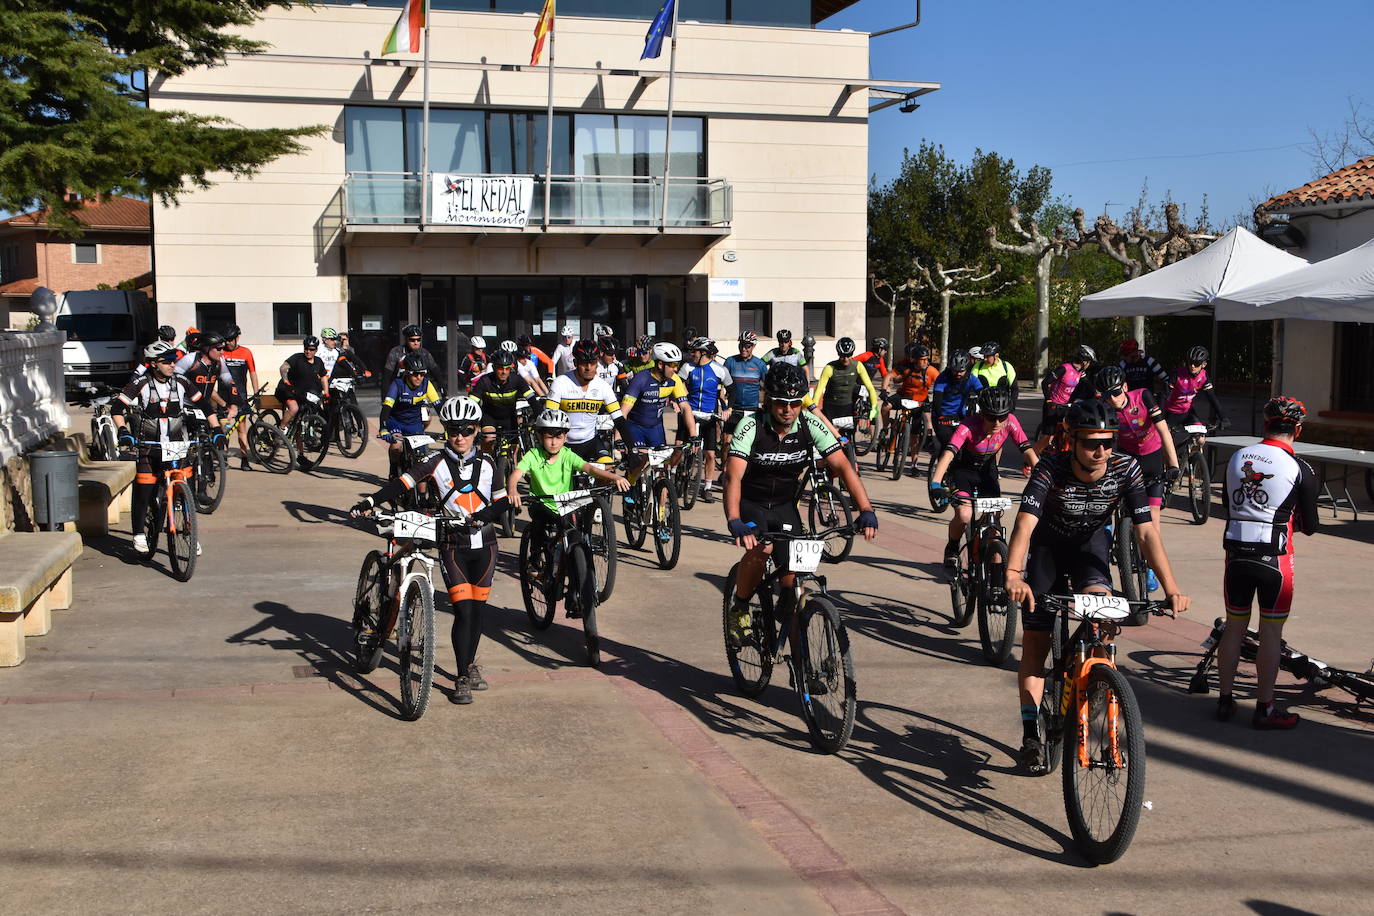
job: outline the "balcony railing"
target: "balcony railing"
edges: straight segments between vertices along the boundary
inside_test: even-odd
[[[663,222],[663,180],[661,176],[578,176],[554,175],[550,192],[548,225],[559,227],[657,229]],[[348,172],[343,186],[344,224],[352,228],[373,225],[420,225],[422,184],[419,173]],[[691,229],[729,228],[732,218],[732,187],[723,178],[669,177],[666,229]],[[527,228],[536,229],[544,226],[545,177],[533,176],[533,190]]]

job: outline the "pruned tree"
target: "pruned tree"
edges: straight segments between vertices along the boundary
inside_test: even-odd
[[[988,282],[1000,273],[1002,265],[998,264],[988,268],[984,265],[969,267],[945,268],[937,262],[934,266],[934,272],[920,264],[918,259],[914,259],[913,264],[917,268],[920,281],[925,287],[940,297],[941,308],[940,357],[945,360],[949,351],[949,331],[951,302],[953,298],[991,295],[1022,282],[1022,278],[1012,278],[994,286],[987,286]]]
[[[986,228],[986,243],[995,251],[1017,254],[1031,258],[1035,268],[1037,301],[1035,359],[1037,376],[1043,374],[1048,369],[1050,281],[1054,258],[1063,255],[1069,246],[1062,227],[1056,227],[1052,235],[1046,235],[1034,219],[1023,220],[1019,208],[1013,205],[1008,208],[1007,225],[1013,237],[1021,240],[1014,244],[999,240],[996,225]]]
[[[914,276],[907,277],[899,281],[885,279],[870,273],[871,288],[875,297],[887,307],[889,312],[888,333],[889,345],[895,348],[898,344],[895,332],[895,317],[903,296],[905,296],[907,308],[910,309],[920,285],[919,278]]]

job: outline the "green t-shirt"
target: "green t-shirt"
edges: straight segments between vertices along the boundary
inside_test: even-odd
[[[550,496],[569,492],[572,488],[572,475],[582,469],[585,460],[565,446],[551,459],[542,448],[537,447],[524,455],[518,464],[517,468],[528,475],[530,491],[533,496]],[[546,507],[553,509],[554,503],[550,500],[542,500]]]

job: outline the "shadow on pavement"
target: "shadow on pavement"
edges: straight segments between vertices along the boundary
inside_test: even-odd
[[[303,524],[314,524],[331,523],[351,527],[354,523],[347,511],[333,507],[304,503],[294,500],[282,500],[281,504],[292,519]]]

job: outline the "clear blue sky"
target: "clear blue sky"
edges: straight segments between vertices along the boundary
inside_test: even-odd
[[[1290,189],[1315,177],[1308,127],[1326,132],[1343,124],[1352,94],[1374,110],[1374,60],[1367,38],[1374,33],[1374,0],[1326,0],[1319,4],[1254,0],[1170,0],[1153,4],[1072,0],[925,0],[921,26],[872,40],[871,77],[938,81],[944,88],[922,98],[919,111],[904,115],[894,107],[872,117],[869,170],[880,182],[895,176],[904,147],[916,148],[924,137],[942,144],[957,161],[966,162],[975,148],[998,151],[1024,168],[1036,163],[1053,168],[1055,189],[1092,217],[1106,210],[1118,219],[1138,198],[1142,181],[1148,179],[1154,201],[1170,190],[1192,218],[1206,193],[1214,225],[1227,223],[1256,197]],[[821,25],[871,31],[913,20],[915,0],[864,0]]]

